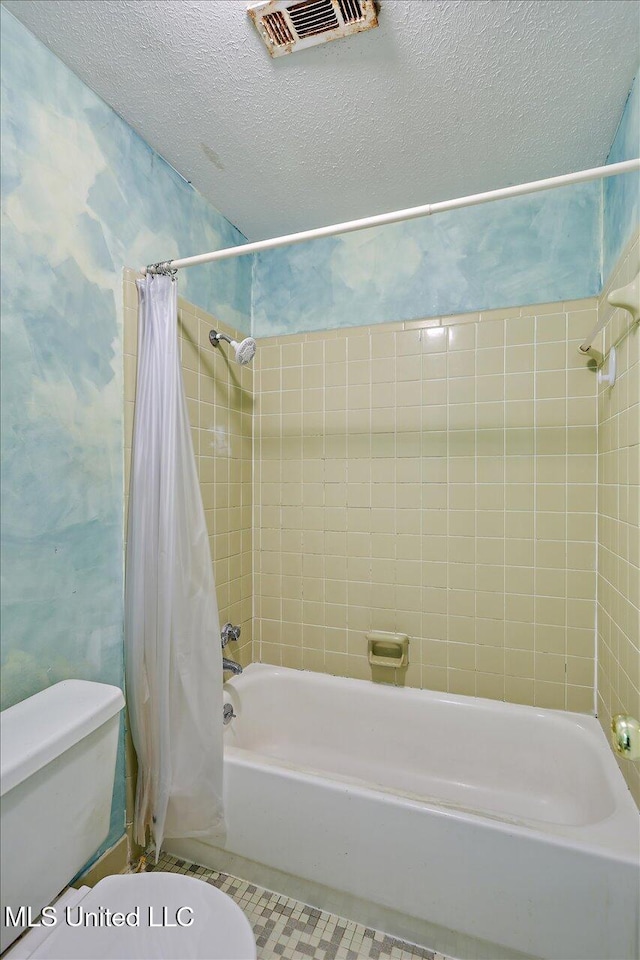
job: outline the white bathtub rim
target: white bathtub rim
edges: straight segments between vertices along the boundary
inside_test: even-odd
[[[457,934],[530,956],[569,960],[600,960],[604,957],[636,958],[637,894],[640,883],[639,867],[577,848],[569,849],[514,830],[496,829],[486,820],[439,816],[423,804],[407,804],[376,791],[358,792],[343,784],[289,772],[281,767],[240,763],[229,757],[225,762],[225,800],[228,804],[224,851],[299,877],[303,883],[313,881],[386,910],[390,909]],[[366,923],[453,956],[480,957],[473,951],[451,949],[429,936],[410,935],[408,926],[395,930],[383,923]],[[622,878],[623,882],[608,913],[604,906]],[[346,909],[330,910],[360,920]],[[192,858],[208,864],[199,853]],[[246,876],[240,869],[227,871]],[[269,888],[271,882],[255,879]]]
[[[601,831],[603,835],[587,839],[581,836],[574,836],[572,832],[582,829],[567,827],[568,836],[562,833],[563,828],[541,823],[539,826],[489,814],[485,815],[461,809],[455,805],[448,806],[437,799],[430,802],[420,797],[415,797],[341,775],[328,775],[322,771],[316,771],[240,748],[226,747],[225,752],[225,761],[247,768],[259,769],[269,773],[305,783],[320,785],[324,788],[356,797],[374,798],[386,804],[398,804],[445,819],[481,825],[488,830],[527,837],[536,841],[562,848],[581,851],[635,866],[638,862],[638,853],[634,854],[629,851],[628,835],[621,837],[615,814],[595,827],[610,827]],[[640,850],[640,826],[637,828],[636,849]]]
[[[388,684],[301,669],[282,667],[260,662],[253,662],[245,667],[241,676],[233,676],[223,684],[228,692],[238,685],[244,686],[258,677],[276,676],[313,678],[313,682],[322,685],[331,685],[335,683],[355,689],[361,689],[374,687],[377,695],[387,698],[400,696],[418,700],[426,698],[434,702],[456,704],[499,712],[506,710],[517,713],[523,716],[564,721],[583,730],[588,737],[592,738],[595,731],[603,732],[596,716],[591,715],[490,699],[481,697],[450,693],[423,688]]]
[[[611,857],[636,864],[640,851],[640,815],[608,745],[601,726],[595,717],[561,711],[428,690],[375,684],[376,695],[393,698],[401,696],[419,700],[426,698],[434,702],[488,709],[495,713],[516,711],[526,717],[563,722],[578,730],[598,754],[604,766],[615,806],[610,815],[599,821],[581,825],[563,824],[470,810],[458,804],[394,790],[383,785],[289,762],[241,747],[225,744],[225,754],[231,762],[260,767],[271,772],[280,768],[289,776],[299,777],[306,782],[335,784],[360,795],[386,798],[386,802],[399,802],[420,808],[424,807],[436,815],[486,825],[491,829],[510,832],[538,838],[542,841]],[[337,683],[352,689],[371,688],[373,682],[252,662],[242,674],[225,684],[227,695],[231,695],[235,687],[241,688],[275,675],[298,679],[302,673],[315,684],[330,686]]]
[[[313,678],[313,682],[325,686],[335,683],[355,690],[374,687],[377,696],[388,698],[402,697],[419,700],[425,698],[436,703],[460,705],[480,709],[489,710],[494,713],[511,712],[521,716],[562,723],[580,731],[580,735],[589,741],[599,752],[610,772],[619,770],[597,716],[490,699],[480,697],[448,693],[422,688],[400,686],[304,670],[253,662],[244,669],[242,675],[232,677],[223,685],[228,694],[238,685],[247,686],[259,677],[278,676],[294,678],[301,676]],[[611,787],[618,786],[621,797],[628,795],[636,810],[635,804],[622,777],[612,777]]]

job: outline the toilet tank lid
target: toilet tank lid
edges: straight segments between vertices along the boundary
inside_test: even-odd
[[[87,736],[118,713],[124,706],[123,692],[117,687],[97,682],[71,679],[59,682],[3,711],[0,715],[0,795],[3,795]]]

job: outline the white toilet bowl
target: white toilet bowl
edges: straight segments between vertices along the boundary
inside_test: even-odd
[[[206,882],[184,875],[165,872],[110,876],[100,881],[94,888],[67,892],[78,896],[62,898],[51,910],[55,910],[56,925],[30,930],[5,956],[11,960],[43,958],[47,960],[183,960],[256,960],[256,944],[250,924],[241,909],[230,897]]]

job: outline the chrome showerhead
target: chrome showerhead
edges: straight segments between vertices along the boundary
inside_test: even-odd
[[[257,345],[254,338],[248,337],[239,343],[226,335],[213,330],[209,334],[210,343],[214,346],[219,346],[221,339],[227,342],[235,349],[235,358],[238,363],[242,365],[246,365],[250,363],[255,354]]]
[[[235,350],[237,362],[243,365],[250,363],[254,356],[256,351],[256,342],[254,338],[248,337],[238,344],[236,341],[230,341]]]

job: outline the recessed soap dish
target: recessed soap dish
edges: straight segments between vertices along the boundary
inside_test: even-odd
[[[408,649],[409,639],[408,635],[377,631],[367,634],[369,663],[373,666],[395,668],[402,668],[408,666]]]

